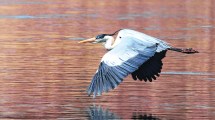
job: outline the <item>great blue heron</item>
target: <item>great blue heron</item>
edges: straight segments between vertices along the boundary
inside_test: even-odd
[[[167,50],[170,50],[178,52],[190,54],[199,52],[190,48],[186,49],[176,48],[172,47],[165,42],[159,39],[150,36],[140,32],[128,29],[121,29],[111,34],[100,34],[95,37],[85,40],[78,42],[81,43],[85,43],[89,42],[92,43],[103,43],[104,47],[109,51],[103,57],[101,61],[100,65],[89,86],[87,91],[89,95],[94,94],[94,97],[115,88],[122,82],[125,77],[131,74],[133,79],[135,80],[139,79],[140,80],[148,81],[152,82],[152,80],[156,80],[156,77],[159,77],[159,72],[160,74],[163,65],[162,60],[165,56]],[[113,36],[118,33],[115,40]]]

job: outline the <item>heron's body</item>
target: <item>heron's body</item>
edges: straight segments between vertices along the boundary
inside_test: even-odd
[[[119,31],[117,31],[118,33],[115,40],[112,36],[117,33],[111,34],[102,34],[97,36],[95,40],[96,42],[100,42],[100,41],[104,42],[104,47],[109,50],[103,57],[101,61],[100,65],[94,77],[93,78],[91,83],[87,90],[89,95],[93,93],[94,96],[103,94],[101,92],[106,92],[114,88],[122,82],[124,78],[131,73],[134,80],[140,79],[138,80],[150,81],[154,80],[158,77],[163,65],[162,60],[165,56],[167,50],[172,50],[180,52],[189,53],[193,53],[198,52],[191,49],[188,51],[186,51],[190,49],[178,49],[172,47],[165,42],[159,39],[150,36],[143,33],[128,29],[123,29]],[[90,41],[89,39],[85,41]]]
[[[146,46],[151,46],[157,43],[158,43],[158,47],[156,51],[157,52],[159,52],[168,48],[170,48],[170,46],[165,42],[161,40],[151,36],[145,34],[140,32],[128,29],[124,29],[120,30],[113,45],[114,47],[120,43],[123,42],[127,41],[124,39],[128,38],[128,37],[136,40],[140,42],[137,43],[141,43],[139,44]],[[131,42],[134,43],[136,42]],[[122,40],[123,39],[125,40]]]

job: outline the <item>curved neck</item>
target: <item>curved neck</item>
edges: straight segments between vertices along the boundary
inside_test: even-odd
[[[111,36],[105,36],[105,39],[107,39],[104,45],[104,47],[108,50],[114,49],[113,48],[114,38]]]

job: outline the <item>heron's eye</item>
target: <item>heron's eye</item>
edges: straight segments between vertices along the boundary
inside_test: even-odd
[[[101,39],[105,37],[105,34],[99,34],[101,35],[97,35],[96,38],[97,39]]]

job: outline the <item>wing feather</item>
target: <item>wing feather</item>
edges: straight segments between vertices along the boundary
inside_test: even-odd
[[[127,37],[125,39],[121,38],[123,42],[118,45],[113,49],[104,55],[97,71],[92,80],[90,85],[89,86],[87,91],[89,95],[93,94],[95,98],[95,96],[100,95],[104,92],[108,92],[110,90],[115,88],[122,82],[124,78],[136,70],[145,62],[151,57],[155,54],[157,47],[157,43],[149,43],[145,45],[141,43],[143,42],[137,38]]]
[[[142,81],[142,80],[147,81],[147,80],[151,82],[152,82],[153,79],[156,80],[156,77],[155,76],[159,77],[159,72],[160,74],[163,65],[162,60],[165,56],[166,54],[166,50],[163,51],[154,53],[156,54],[140,66],[137,70],[132,73],[132,76],[134,80],[137,80],[138,79]]]

